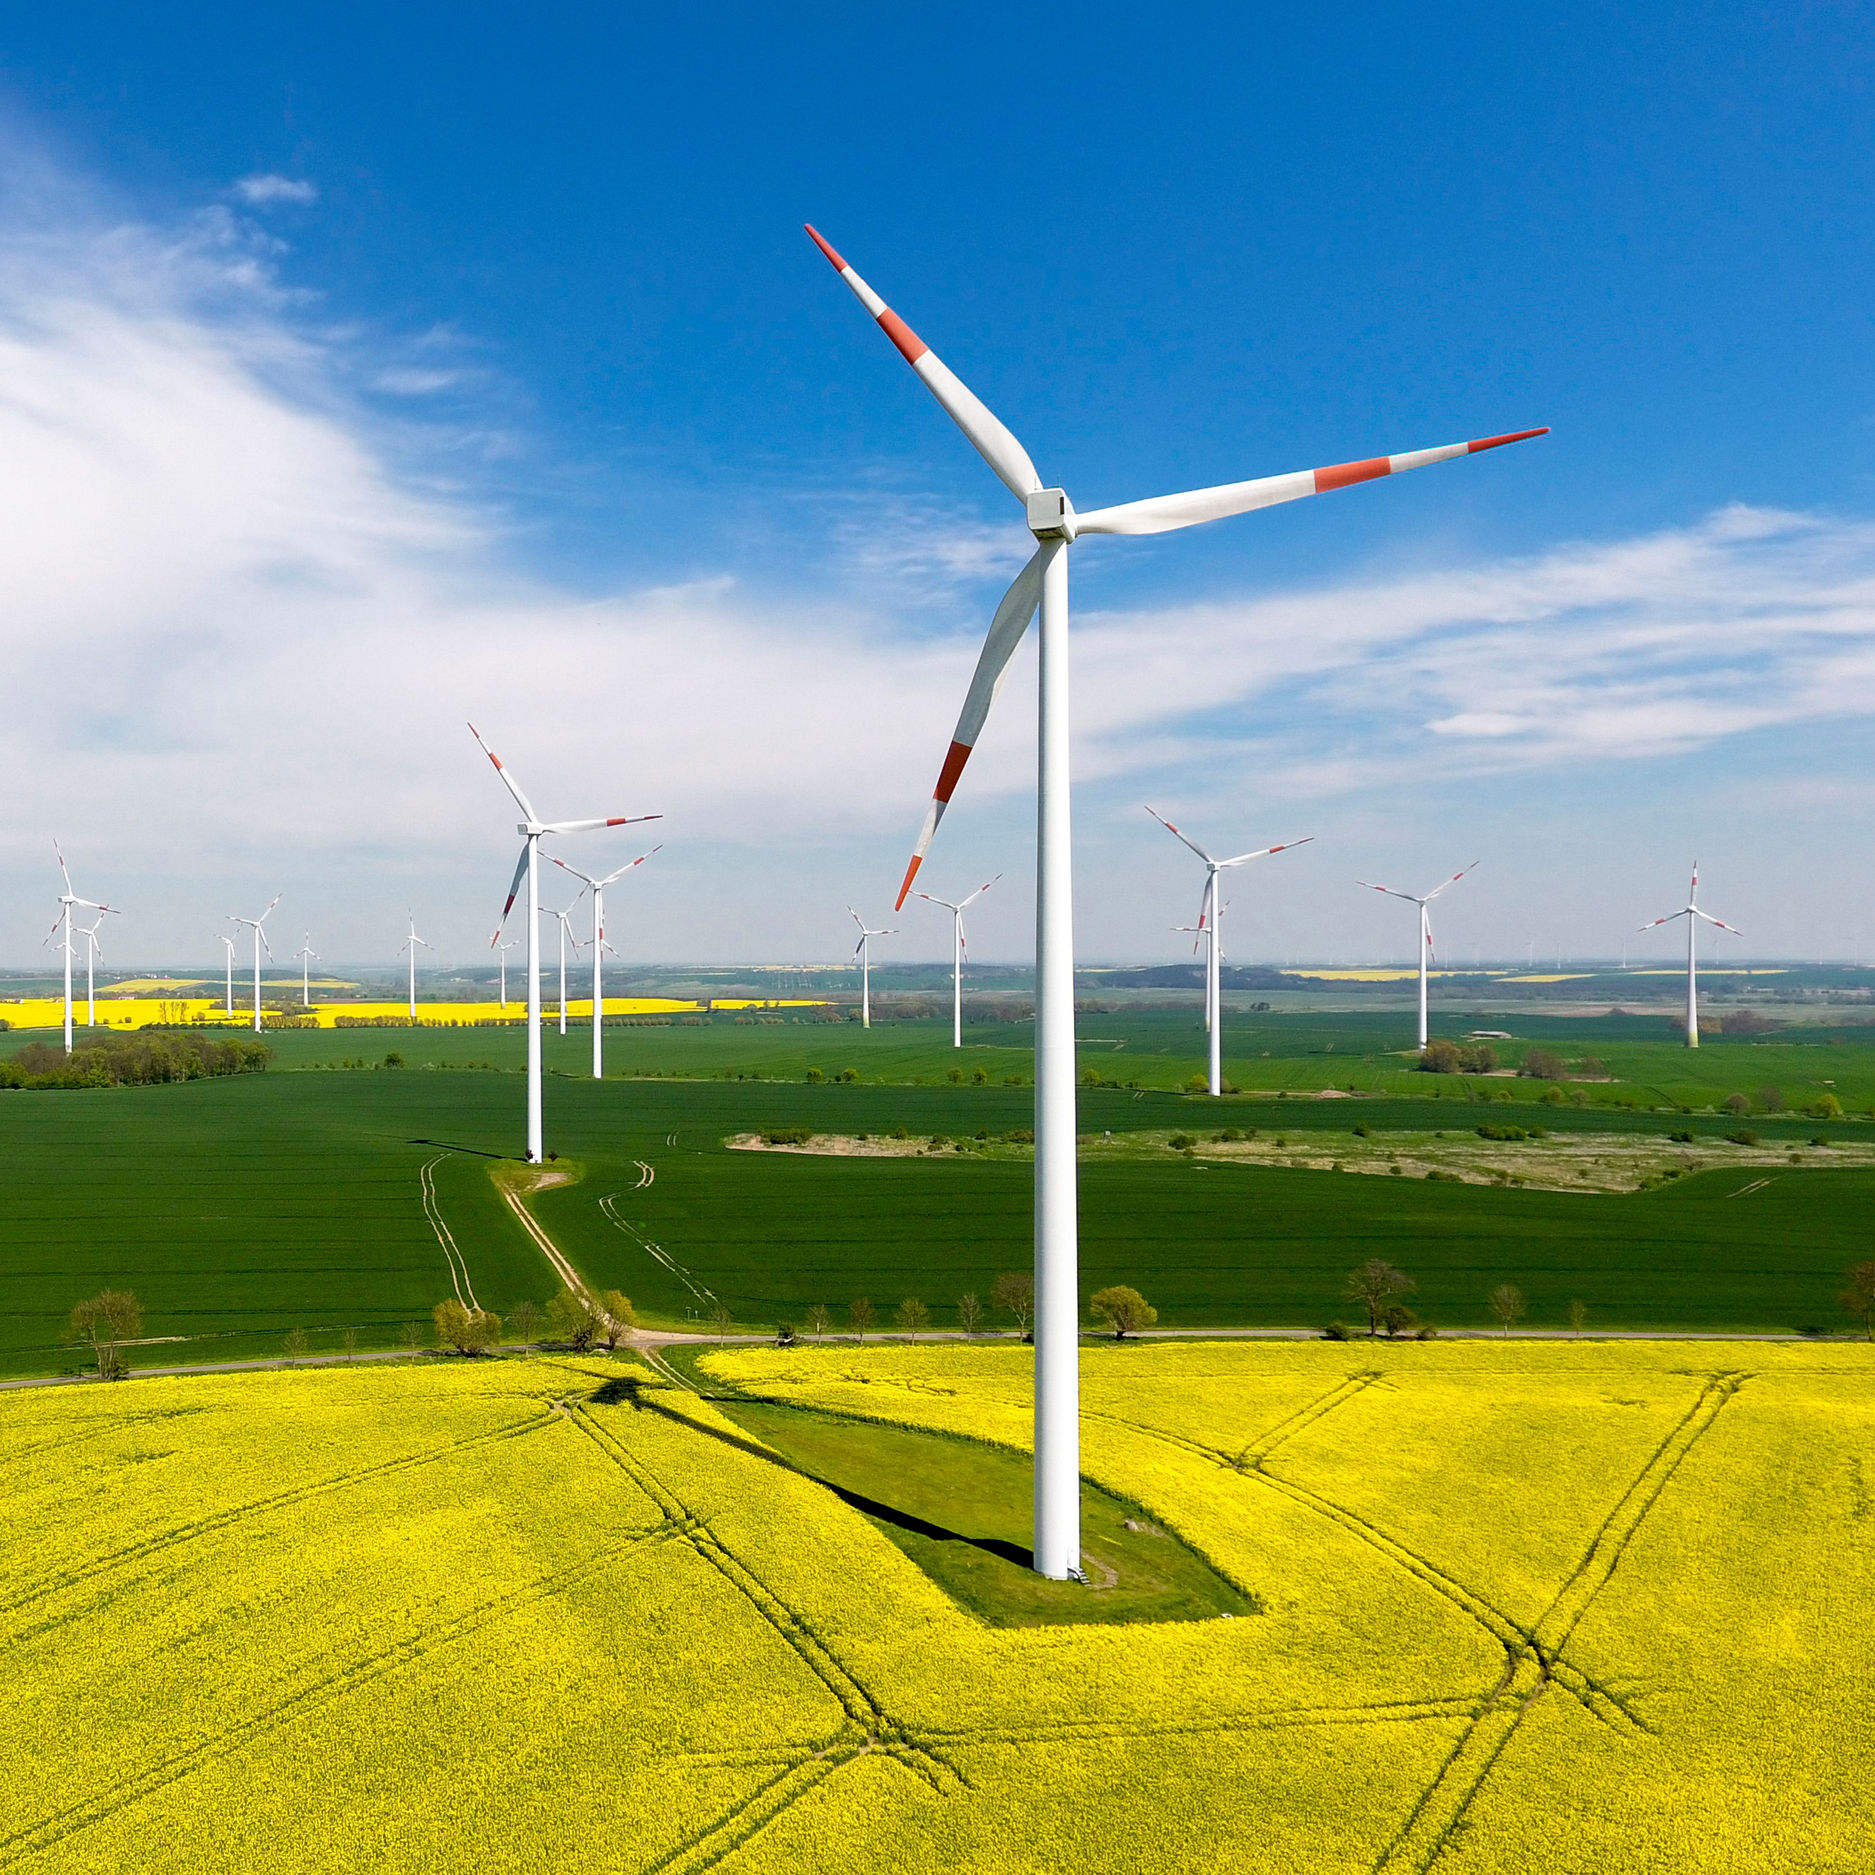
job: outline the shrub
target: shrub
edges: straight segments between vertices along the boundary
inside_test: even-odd
[[[1694,1143],[1695,1135],[1690,1129],[1676,1129],[1669,1134],[1669,1138],[1672,1142],[1686,1144]]]
[[[1207,1074],[1200,1072],[1191,1075],[1185,1084],[1185,1092],[1192,1094],[1208,1094],[1209,1083]],[[1098,1085],[1098,1075],[1092,1076],[1092,1084]]]
[[[405,1065],[404,1058],[400,1052],[394,1051],[388,1051],[384,1057],[383,1066],[388,1069],[400,1069]]]
[[[1475,1128],[1476,1135],[1485,1140],[1502,1142],[1523,1141],[1531,1136],[1529,1130],[1521,1126],[1503,1122],[1485,1122]]]
[[[1459,1050],[1459,1064],[1462,1072],[1477,1074],[1488,1074],[1494,1072],[1497,1066],[1497,1058],[1495,1050],[1487,1044],[1477,1044]]]
[[[1844,1111],[1838,1098],[1832,1093],[1826,1093],[1804,1108],[1805,1116],[1814,1119],[1832,1120],[1842,1118]]]
[[[946,1071],[946,1081],[952,1084],[961,1084],[963,1077],[962,1068],[954,1066]]]
[[[1351,1339],[1351,1331],[1344,1325],[1338,1322],[1331,1322],[1322,1330],[1322,1338],[1332,1341],[1345,1342]]]
[[[1427,1182],[1449,1182],[1460,1183],[1464,1182],[1461,1175],[1453,1172],[1436,1169],[1428,1171],[1425,1175]]]
[[[1448,1074],[1457,1073],[1460,1068],[1460,1052],[1456,1044],[1443,1038],[1429,1040],[1420,1057],[1417,1071]]]
[[[1750,1110],[1751,1104],[1749,1098],[1740,1093],[1734,1092],[1726,1097],[1723,1106],[1725,1111],[1735,1117],[1741,1116]]]
[[[1760,1110],[1766,1112],[1779,1112],[1784,1110],[1785,1104],[1784,1096],[1778,1087],[1767,1085],[1757,1092],[1755,1103]]]
[[[1191,1136],[1183,1133],[1173,1135],[1168,1141],[1169,1148],[1175,1151],[1184,1151],[1190,1148],[1196,1143]]]
[[[1363,1138],[1371,1137],[1372,1129],[1369,1124],[1364,1121],[1356,1124],[1352,1130],[1353,1136]]]
[[[1018,1128],[1005,1132],[1003,1139],[1005,1143],[1029,1145],[1034,1144],[1034,1134],[1032,1129]]]
[[[858,1071],[850,1066],[839,1071],[835,1078],[837,1082],[850,1084],[858,1080]]]
[[[896,1140],[907,1140],[910,1136],[908,1127],[904,1123],[900,1123],[891,1130],[889,1137]]]
[[[1230,1143],[1241,1142],[1245,1137],[1243,1130],[1235,1127],[1225,1127],[1214,1135],[1214,1141],[1220,1143]]]
[[[813,1129],[806,1126],[783,1126],[764,1129],[761,1136],[764,1142],[771,1145],[799,1145],[807,1143],[813,1136]]]
[[[1603,1078],[1608,1074],[1602,1059],[1588,1054],[1577,1063],[1577,1073],[1583,1077]]]
[[[1725,1137],[1732,1143],[1742,1146],[1754,1147],[1760,1144],[1760,1136],[1752,1129],[1742,1128],[1728,1133]]]
[[[1533,1048],[1526,1050],[1517,1072],[1521,1077],[1557,1081],[1565,1079],[1565,1066],[1561,1056],[1551,1050],[1543,1048]]]
[[[1566,1098],[1563,1091],[1560,1087],[1552,1085],[1545,1089],[1540,1098],[1542,1104],[1554,1106],[1563,1104]]]
[[[817,1067],[811,1067],[806,1070],[805,1078],[808,1083],[815,1084],[823,1082],[825,1078],[823,1071]]]
[[[987,1071],[981,1067],[977,1067],[973,1072],[971,1078],[972,1086],[984,1086],[988,1084],[989,1077]]]

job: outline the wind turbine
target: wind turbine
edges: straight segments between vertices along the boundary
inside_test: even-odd
[[[86,952],[87,1027],[96,1027],[94,975],[95,962],[103,952],[98,936],[102,918],[102,907],[99,916],[90,927],[78,927],[78,934],[86,938]]]
[[[408,1005],[410,1023],[414,1026],[417,1020],[415,986],[416,949],[420,946],[426,948],[433,948],[415,932],[414,914],[412,910],[409,915],[408,935],[404,943],[399,946],[399,951],[409,950]]]
[[[1314,836],[1221,860],[1215,858],[1174,824],[1146,804],[1145,810],[1200,858],[1207,870],[1200,915],[1200,929],[1208,940],[1206,986],[1206,1017],[1209,1034],[1208,1089],[1211,1098],[1222,1096],[1221,1059],[1221,926],[1224,907],[1218,892],[1219,876],[1222,871],[1311,842]]]
[[[226,949],[225,966],[226,970],[225,989],[225,1013],[231,1018],[234,1012],[232,997],[232,962],[236,947],[235,941],[229,934],[218,934]]]
[[[1429,965],[1433,943],[1428,908],[1431,901],[1464,877],[1481,862],[1474,863],[1442,882],[1422,898],[1365,881],[1357,881],[1361,886],[1417,904],[1419,912],[1418,1014],[1418,1046],[1423,1051],[1428,1043],[1428,993]]]
[[[50,935],[61,935],[64,955],[64,1051],[69,1056],[73,1050],[73,997],[72,974],[73,950],[73,909],[82,906],[96,910],[101,914],[117,915],[115,908],[80,897],[74,892],[61,849],[55,836],[55,851],[65,888],[59,899],[60,911]]]
[[[1545,433],[1533,430],[1158,497],[1077,515],[1064,489],[1046,487],[1021,443],[867,285],[811,225],[808,234],[945,410],[1023,507],[1038,547],[997,608],[896,903],[901,907],[983,725],[1006,666],[1039,605],[1037,956],[1036,979],[1035,1568],[1053,1579],[1079,1575],[1078,1355],[1079,1318],[1068,666],[1068,548],[1079,535],[1157,533],[1273,505],[1476,453]]]
[[[310,934],[307,932],[301,952],[297,953],[302,959],[302,1007],[310,1009],[309,978],[309,962],[317,959],[319,954],[310,948]]]
[[[507,1004],[506,981],[506,950],[519,946],[520,940],[508,940],[498,943],[500,967],[500,1008],[505,1011]]]
[[[610,947],[605,936],[604,913],[604,892],[607,887],[644,862],[661,848],[661,843],[627,864],[602,878],[596,878],[552,855],[554,863],[582,881],[586,890],[590,890],[594,899],[593,932],[592,1030],[593,1052],[593,1079],[603,1079],[602,1035],[603,1031],[602,960],[604,951]]]
[[[528,1000],[527,1011],[528,1057],[526,1161],[537,1164],[543,1159],[542,1086],[539,977],[539,905],[538,876],[539,842],[544,835],[573,833],[655,819],[662,815],[592,818],[547,823],[539,818],[514,778],[470,724],[471,732],[526,818],[515,829],[524,837],[524,846],[491,947],[497,946],[525,874],[528,900],[527,943]]]
[[[272,959],[271,947],[264,934],[264,921],[280,901],[281,894],[276,896],[258,919],[245,918],[235,914],[228,914],[229,921],[247,925],[253,928],[253,1027],[256,1033],[262,1032],[261,969],[261,954],[264,946],[268,957]]]
[[[1720,929],[1742,936],[1742,932],[1705,912],[1696,903],[1698,879],[1695,861],[1687,905],[1679,910],[1640,927],[1640,931],[1648,931],[1682,917],[1687,920],[1687,949],[1685,1046],[1696,1049],[1699,1045],[1697,1005],[1696,942],[1697,923],[1702,919]]]
[[[860,937],[854,955],[860,959],[862,966],[862,1026],[869,1029],[870,1025],[869,977],[869,943],[873,938],[896,934],[896,928],[885,928],[875,929],[866,927],[856,910],[849,906],[849,911],[860,931]]]
[[[559,1032],[564,1037],[567,1032],[566,949],[570,934],[570,913],[572,908],[570,904],[567,909],[556,911],[544,907],[545,913],[558,919],[560,940],[559,959]],[[576,953],[580,945],[580,940],[573,936],[572,941]]]
[[[966,907],[989,890],[1003,875],[998,874],[960,902],[952,903],[922,892],[918,896],[952,911],[953,919],[953,1047],[961,1049],[961,965],[965,955],[963,912]]]

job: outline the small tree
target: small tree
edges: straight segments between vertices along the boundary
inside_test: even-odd
[[[1588,1311],[1585,1303],[1578,1298],[1569,1302],[1568,1313],[1571,1329],[1578,1334],[1584,1331],[1588,1317]]]
[[[1156,1311],[1136,1289],[1121,1284],[1100,1289],[1090,1299],[1090,1312],[1111,1327],[1116,1339],[1151,1326],[1157,1319]]]
[[[567,1342],[576,1352],[588,1351],[604,1329],[603,1319],[587,1295],[570,1289],[562,1289],[549,1305],[547,1318],[550,1330],[555,1339]]]
[[[1539,1047],[1526,1050],[1518,1069],[1519,1076],[1554,1081],[1565,1079],[1566,1068],[1560,1055],[1551,1050]]]
[[[1456,1074],[1460,1067],[1460,1056],[1458,1046],[1448,1039],[1436,1038],[1429,1041],[1421,1052],[1418,1070],[1429,1073]]]
[[[1420,1325],[1416,1314],[1403,1304],[1394,1303],[1385,1308],[1381,1316],[1381,1325],[1390,1339],[1417,1331]]]
[[[283,1341],[284,1350],[288,1361],[299,1359],[305,1354],[307,1347],[307,1336],[303,1329],[297,1327],[287,1333]]]
[[[983,1304],[975,1292],[967,1292],[958,1299],[957,1315],[960,1326],[966,1337],[974,1337],[980,1330],[984,1314]]]
[[[830,1325],[831,1319],[830,1311],[824,1303],[816,1303],[808,1313],[808,1325],[815,1338],[817,1345],[821,1342]]]
[[[133,1292],[108,1289],[75,1305],[70,1324],[74,1339],[89,1344],[95,1355],[100,1379],[119,1378],[125,1369],[120,1353],[121,1345],[140,1336],[141,1310]]]
[[[420,1324],[412,1322],[403,1323],[400,1333],[400,1342],[406,1348],[413,1351],[421,1346],[422,1334]]]
[[[500,1319],[489,1312],[469,1309],[455,1297],[449,1297],[435,1306],[433,1317],[438,1342],[466,1356],[484,1352],[500,1340]]]
[[[728,1304],[720,1298],[712,1298],[709,1310],[709,1317],[718,1335],[725,1337],[731,1332],[733,1325],[733,1314]]]
[[[1515,1285],[1503,1284],[1493,1290],[1487,1300],[1490,1312],[1500,1323],[1503,1334],[1507,1336],[1513,1326],[1526,1314],[1527,1306],[1523,1292]]]
[[[521,1339],[524,1353],[529,1352],[540,1317],[539,1305],[525,1299],[512,1305],[510,1313],[510,1322]]]
[[[1723,1104],[1726,1112],[1735,1118],[1742,1116],[1750,1111],[1751,1103],[1748,1097],[1741,1093],[1735,1092],[1727,1096]]]
[[[1344,1284],[1344,1298],[1363,1305],[1368,1314],[1370,1339],[1377,1335],[1384,1311],[1395,1298],[1415,1287],[1413,1280],[1395,1266],[1379,1258],[1371,1258],[1347,1274]]]
[[[636,1327],[635,1309],[627,1296],[615,1289],[600,1291],[597,1300],[605,1319],[602,1335],[608,1350],[615,1350],[622,1339]]]
[[[1862,1318],[1868,1339],[1875,1341],[1875,1259],[1854,1264],[1846,1273],[1846,1285],[1838,1299],[1844,1310]]]
[[[912,1335],[925,1329],[929,1321],[929,1310],[922,1300],[914,1297],[902,1300],[897,1311],[898,1326],[903,1334]]]
[[[349,1362],[355,1359],[359,1338],[359,1333],[356,1327],[348,1327],[343,1331],[342,1340],[346,1360]]]
[[[849,1317],[857,1337],[862,1342],[875,1319],[876,1311],[868,1298],[860,1297],[849,1304]]]
[[[992,1288],[992,1303],[1014,1317],[1018,1330],[1027,1335],[1033,1314],[1034,1300],[1034,1280],[1031,1272],[1004,1272],[996,1278]]]

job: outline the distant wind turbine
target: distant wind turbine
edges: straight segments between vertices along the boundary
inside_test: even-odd
[[[571,904],[564,910],[543,909],[545,915],[556,918],[559,925],[559,1033],[566,1036],[568,1019],[566,978],[567,946],[570,937],[576,954],[581,941],[571,934],[570,925]]]
[[[102,909],[99,916],[89,927],[78,927],[78,934],[86,940],[86,981],[87,1027],[96,1027],[94,974],[95,962],[103,954],[98,934],[101,925]]]
[[[302,959],[302,1008],[310,1008],[309,962],[317,959],[319,954],[310,948],[310,934],[307,933],[301,950],[298,954]]]
[[[869,943],[874,938],[896,934],[896,928],[867,928],[855,909],[849,906],[849,911],[860,931],[860,937],[854,955],[860,959],[862,968],[862,1026],[870,1029],[869,971]]]
[[[271,948],[264,931],[265,920],[280,901],[281,894],[276,896],[258,919],[252,919],[229,913],[229,921],[251,926],[253,933],[253,1027],[256,1033],[262,1032],[261,963],[262,950],[265,946],[267,957],[272,960]]]
[[[232,964],[236,946],[235,940],[227,933],[218,934],[226,950],[225,963],[226,974],[225,983],[225,1013],[231,1018],[234,1012],[232,997]]]
[[[528,1008],[526,1157],[530,1164],[543,1160],[542,1065],[539,980],[539,840],[547,834],[568,834],[655,819],[662,815],[620,816],[549,822],[540,819],[513,777],[470,723],[469,728],[525,817],[516,830],[524,837],[524,847],[490,948],[497,946],[525,874],[528,900],[527,937]]]
[[[115,908],[83,898],[75,893],[58,841],[54,838],[55,852],[65,887],[59,899],[60,911],[52,929],[52,935],[61,936],[64,959],[64,1051],[69,1056],[73,1050],[73,992],[72,973],[73,961],[74,907],[82,906],[96,910],[102,915],[117,915]]]
[[[506,979],[506,950],[518,947],[520,940],[506,940],[498,944],[500,967],[500,1008],[505,1011],[507,1004]]]
[[[593,1079],[603,1079],[603,1010],[602,977],[603,954],[610,947],[605,934],[604,894],[607,887],[644,862],[661,848],[661,843],[605,877],[596,878],[552,855],[556,865],[584,882],[584,888],[592,893],[594,902],[593,929],[592,1032],[593,1054]]]
[[[964,909],[989,890],[1003,875],[998,874],[961,901],[954,903],[920,892],[917,896],[951,911],[953,915],[953,1047],[961,1049],[961,969],[966,950],[963,916]]]
[[[1680,918],[1687,919],[1687,938],[1685,1046],[1696,1049],[1699,1045],[1697,1000],[1696,949],[1697,924],[1702,919],[1720,929],[1742,937],[1743,933],[1699,908],[1696,902],[1698,882],[1697,865],[1695,861],[1687,904],[1678,911],[1655,920],[1639,928],[1640,933],[1651,930]]]
[[[1414,903],[1419,909],[1418,1018],[1418,1046],[1423,1052],[1428,1042],[1428,996],[1429,964],[1434,948],[1428,908],[1432,901],[1464,877],[1481,862],[1473,863],[1447,879],[1423,896],[1416,896],[1364,881],[1356,881],[1364,887]]]
[[[1220,860],[1210,854],[1173,823],[1146,804],[1145,810],[1200,858],[1206,868],[1199,927],[1208,941],[1206,987],[1206,1017],[1209,1033],[1208,1092],[1212,1098],[1222,1094],[1221,1057],[1221,931],[1223,906],[1218,893],[1219,875],[1226,870],[1312,842],[1314,836]]]
[[[415,975],[416,965],[416,951],[418,947],[431,948],[427,941],[422,939],[415,931],[413,910],[409,915],[408,937],[398,948],[402,951],[407,949],[409,954],[408,1007],[410,1023],[414,1026],[417,1020]]]

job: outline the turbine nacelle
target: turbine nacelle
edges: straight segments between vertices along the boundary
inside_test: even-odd
[[[1030,531],[1038,541],[1058,540],[1071,543],[1077,536],[1077,519],[1071,502],[1061,488],[1042,488],[1029,493],[1025,498],[1026,521]]]

